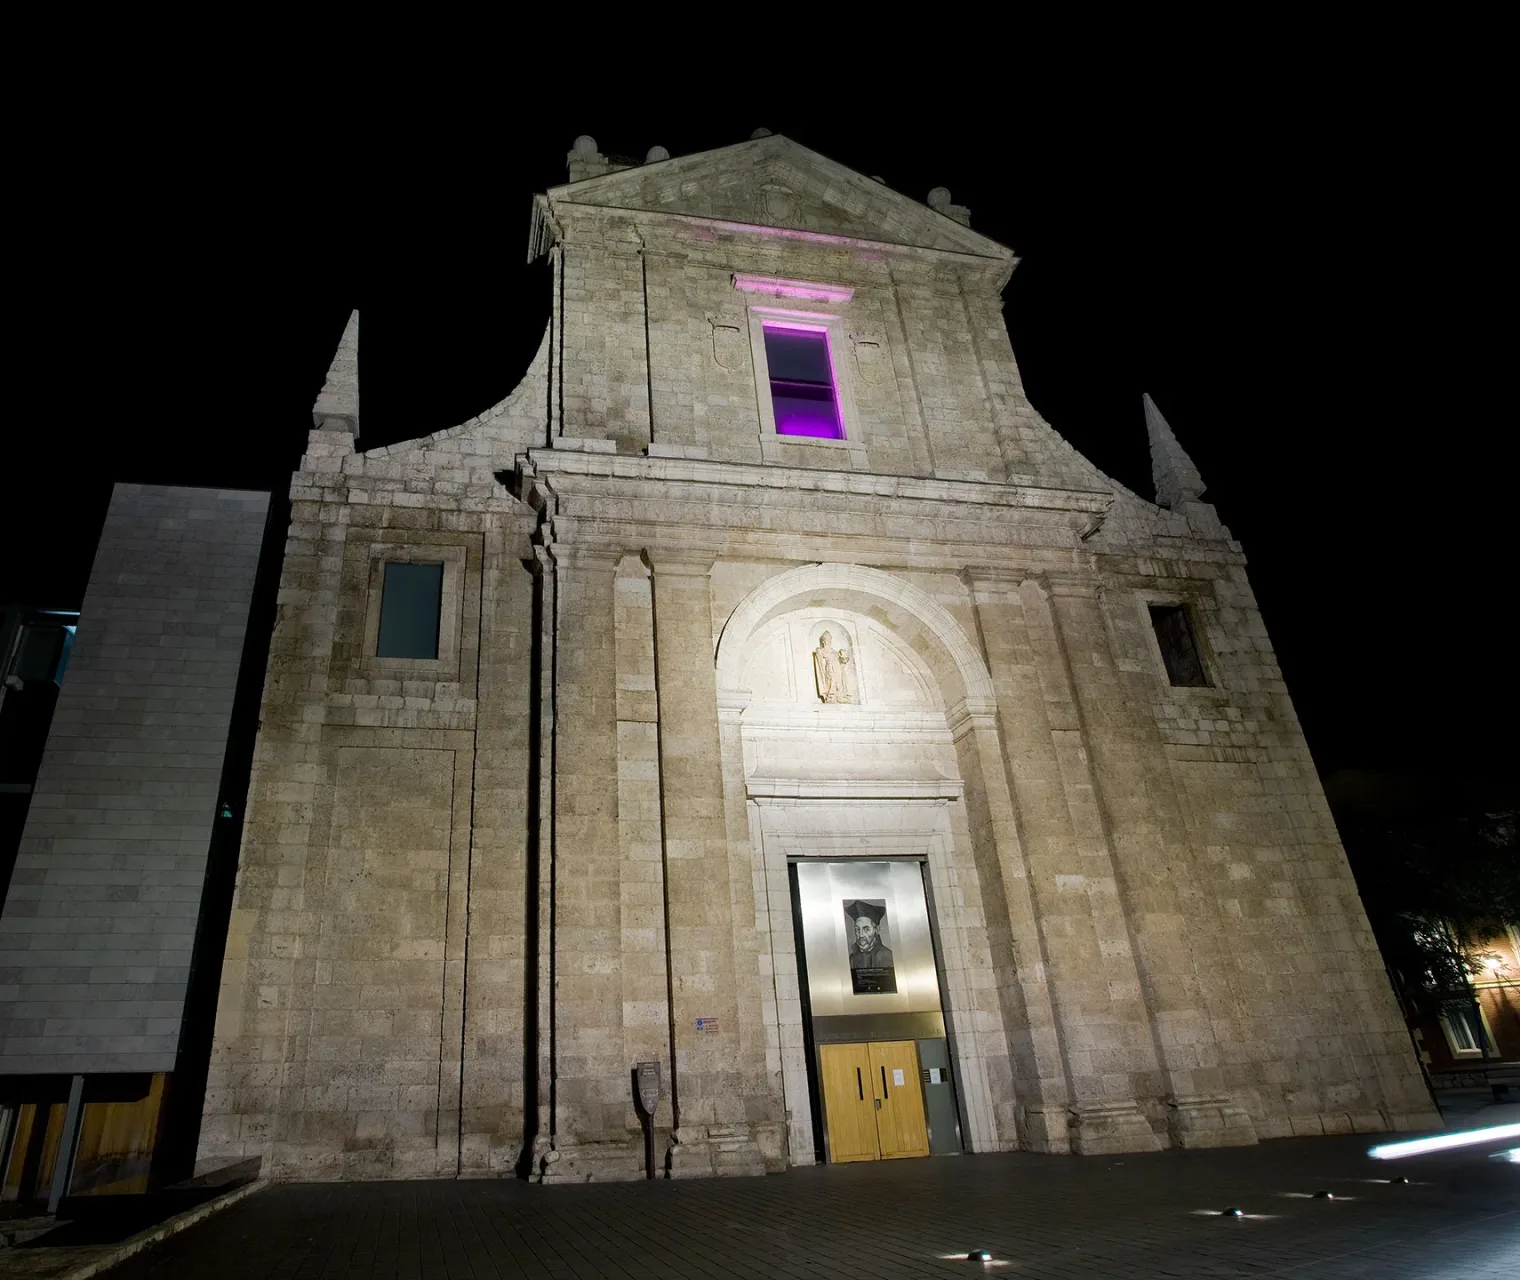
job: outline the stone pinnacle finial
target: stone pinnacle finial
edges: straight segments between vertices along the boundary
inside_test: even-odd
[[[1182,449],[1170,427],[1148,393],[1142,395],[1150,449],[1157,504],[1174,510],[1184,503],[1197,502],[1205,489],[1200,473],[1186,452]]]
[[[970,207],[954,204],[949,189],[944,187],[935,187],[928,192],[927,201],[929,207],[965,226],[970,227]]]
[[[328,371],[324,385],[313,406],[313,422],[318,429],[345,431],[357,438],[359,426],[359,312],[355,309],[350,316]]]
[[[599,152],[596,140],[591,135],[578,135],[567,157],[567,180],[572,183],[601,176],[609,172],[613,167],[606,156]]]

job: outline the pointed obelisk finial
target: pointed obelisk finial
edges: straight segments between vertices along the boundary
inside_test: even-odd
[[[1197,502],[1205,489],[1201,476],[1188,454],[1183,450],[1165,419],[1149,394],[1144,393],[1143,404],[1149,441],[1157,504],[1176,511],[1181,504]]]
[[[359,312],[355,309],[349,317],[341,339],[326,376],[324,385],[313,406],[313,420],[316,427],[323,430],[346,431],[357,438],[359,430]]]

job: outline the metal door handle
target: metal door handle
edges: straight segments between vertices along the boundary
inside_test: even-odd
[[[857,1087],[859,1099],[863,1101],[863,1083],[861,1070],[857,1066]]]
[[[880,1067],[882,1079],[883,1097],[884,1099],[887,1095],[888,1086],[884,1064]]]

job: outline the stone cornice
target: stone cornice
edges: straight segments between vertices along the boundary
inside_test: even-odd
[[[958,250],[932,248],[835,234],[766,226],[670,211],[555,202],[545,210],[545,219],[552,217],[558,243],[573,246],[580,241],[576,232],[589,233],[588,241],[613,251],[638,252],[641,246],[618,233],[620,226],[634,229],[646,240],[645,251],[654,250],[661,239],[677,238],[692,231],[743,237],[758,244],[780,240],[827,249],[851,249],[869,257],[934,269],[953,268],[961,275],[982,280],[990,294],[1000,294],[1018,263],[1018,258],[975,254]],[[595,226],[610,229],[611,237],[589,229]]]
[[[968,561],[1040,560],[1040,567],[1076,568],[1073,557],[1083,560],[1079,531],[1110,498],[1106,493],[704,461],[545,450],[520,456],[510,486],[515,495],[543,511],[545,535],[554,542],[642,549],[652,557],[658,575],[661,558],[687,562],[731,557],[786,560],[813,559],[900,567],[957,568]]]
[[[931,780],[879,779],[823,780],[775,777],[754,775],[745,779],[747,797],[753,800],[776,799],[820,799],[943,800],[960,798],[964,792],[964,783],[958,779]]]
[[[647,457],[535,448],[519,458],[518,469],[524,481],[547,480],[560,492],[570,492],[578,478],[602,477],[640,482],[717,485],[798,493],[822,493],[873,498],[916,500],[943,504],[1102,516],[1110,509],[1115,496],[1109,491],[1075,489],[784,467],[705,460]]]

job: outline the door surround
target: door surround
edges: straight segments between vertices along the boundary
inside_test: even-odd
[[[748,803],[752,839],[765,893],[757,896],[757,924],[767,932],[773,997],[764,999],[768,1055],[773,1070],[779,1072],[787,1116],[791,1164],[813,1164],[823,1155],[815,1146],[807,1042],[788,862],[812,860],[916,861],[925,864],[926,903],[935,950],[943,1018],[954,1075],[964,1144],[972,1152],[1004,1149],[996,1132],[989,1073],[1009,1070],[1007,1043],[996,1001],[989,1008],[979,1008],[977,975],[990,971],[991,959],[980,911],[975,866],[965,832],[965,812],[958,798],[850,800],[752,796]]]

